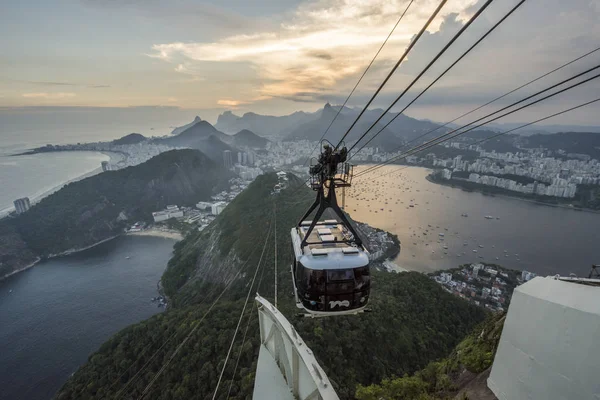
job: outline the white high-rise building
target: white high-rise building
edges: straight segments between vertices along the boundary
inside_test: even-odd
[[[25,212],[30,209],[31,206],[30,201],[28,197],[23,197],[25,198],[20,198],[14,201],[13,203],[15,207],[17,214],[20,214]]]

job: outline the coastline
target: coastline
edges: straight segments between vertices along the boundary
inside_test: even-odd
[[[5,279],[20,272],[24,271],[33,267],[43,260],[47,260],[69,255],[73,254],[90,249],[96,246],[116,238],[121,235],[114,235],[114,236],[107,238],[82,248],[72,249],[67,250],[63,252],[56,254],[52,254],[43,259],[39,257],[33,262],[24,267],[15,270],[5,275],[0,277],[0,281]]]
[[[600,210],[595,210],[587,208],[579,207],[572,207],[567,205],[547,203],[546,202],[530,199],[525,198],[517,196],[512,196],[507,194],[501,193],[487,193],[480,190],[474,189],[473,192],[482,194],[487,195],[492,195],[498,197],[517,200],[543,206],[565,209],[580,212],[585,212],[589,213],[600,214]],[[425,177],[429,182],[443,186],[464,190],[467,190],[458,185],[454,185],[451,183],[440,182],[430,178],[430,174]]]
[[[183,235],[179,232],[175,231],[170,231],[155,229],[154,228],[150,229],[136,232],[129,232],[125,235],[138,236],[147,236],[158,237],[175,240],[179,241],[183,239]]]
[[[132,232],[121,234],[117,234],[89,245],[82,248],[70,249],[60,253],[47,256],[44,260],[47,260],[75,254],[87,250],[114,239],[123,235],[159,237],[179,241],[183,239],[181,233],[173,231],[163,231],[156,229],[150,229],[146,231]],[[0,281],[1,281],[20,272],[24,271],[33,267],[43,260],[42,258],[38,257],[35,261],[23,267],[17,269],[7,274],[0,277]]]
[[[29,264],[21,268],[15,270],[5,275],[0,277],[0,281],[2,281],[10,277],[33,267],[38,264],[41,260],[41,258],[37,257],[36,260]]]
[[[30,196],[30,202],[32,206],[45,198],[58,191],[68,184],[102,173],[102,167],[97,167],[90,171],[84,172],[83,174],[52,187],[39,193]],[[119,153],[104,151],[90,151],[93,153],[97,153],[105,155],[109,158],[109,163],[113,164],[117,164],[122,161],[124,157]],[[10,206],[0,211],[0,218],[4,218],[14,211],[14,206]],[[12,156],[26,155],[30,155],[28,154],[18,154]],[[32,153],[36,155],[41,153]],[[89,151],[81,151],[84,152],[91,152]]]

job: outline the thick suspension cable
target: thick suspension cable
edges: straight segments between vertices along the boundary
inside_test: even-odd
[[[600,98],[598,98],[587,102],[570,108],[550,115],[536,120],[511,129],[503,132],[501,132],[486,138],[484,138],[472,144],[473,145],[481,144],[482,143],[498,137],[515,131],[526,127],[549,119],[566,113],[586,106],[600,101]],[[411,166],[407,165],[394,170],[386,172],[372,179],[377,179],[379,178],[401,170]]]
[[[403,54],[397,62],[373,95],[362,110],[342,137],[338,143],[335,147],[336,151],[341,144],[376,97],[400,65],[404,60],[410,51],[418,41],[442,8],[446,4],[447,0],[442,0],[438,6],[422,28],[416,36],[411,42]]]
[[[342,105],[338,110],[334,117],[309,155],[303,165],[306,165],[309,160],[321,141],[323,140],[333,124],[338,117],[342,110],[346,105],[350,98],[353,94],[364,77],[371,67],[375,60],[378,56],[394,32],[397,27],[412,4],[415,0],[410,0],[410,1],[406,8],[399,18],[386,38],[370,62],[349,94],[346,98]]]
[[[269,225],[269,230],[266,236],[265,241],[261,255],[254,273],[253,278],[249,287],[247,295],[234,332],[234,335],[230,344],[224,363],[220,373],[218,381],[213,394],[212,399],[213,400],[215,399],[225,370],[240,326],[242,320],[254,285],[258,272],[262,263],[263,258],[268,241],[272,228],[272,222]]]
[[[600,76],[598,75],[588,78],[573,85],[558,91],[508,112],[470,128],[461,132],[457,132],[463,129],[501,112],[545,92],[599,68],[600,64],[574,76],[566,79],[560,82],[501,109],[478,119],[466,125],[453,130],[436,138],[430,140],[421,145],[415,147],[400,155],[391,158],[367,170],[356,175],[357,177],[388,164],[398,159],[412,155],[416,151],[421,151],[421,149],[427,149],[445,141],[449,140],[478,128],[489,123],[533,105],[588,82]]]
[[[397,147],[391,151],[392,153],[397,151],[440,129],[445,127],[452,123],[485,107],[515,92],[540,80],[551,74],[560,70],[592,54],[600,50],[600,47],[588,52],[541,75],[497,97],[455,118],[424,133]],[[359,150],[349,157],[351,158],[366,146],[364,144]]]
[[[410,102],[389,121],[380,129],[349,158],[350,159],[357,154],[390,125],[394,121],[402,114],[436,83],[459,62],[500,25],[523,4],[527,0],[522,0],[517,4],[495,24],[480,38],[434,80],[426,87]],[[388,108],[381,116],[378,120],[374,122],[354,145],[349,150],[349,152],[356,146],[361,139],[365,137],[370,130],[374,128],[379,121],[385,116],[398,101],[441,55],[473,20],[479,15],[475,14],[462,29],[457,34],[434,60],[430,63],[392,104]],[[486,3],[477,13],[481,13],[483,9],[490,3]]]

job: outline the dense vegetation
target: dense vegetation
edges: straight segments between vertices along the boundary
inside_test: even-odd
[[[479,374],[491,367],[499,342],[506,313],[499,313],[489,317],[458,345],[450,355],[444,359],[429,363],[425,368],[410,376],[406,375],[402,377],[385,379],[379,384],[367,386],[358,386],[355,397],[359,400],[430,400],[464,398],[464,399],[477,398],[469,396],[471,391],[488,391],[487,387],[469,387],[472,380]]]
[[[521,139],[523,147],[532,148],[542,147],[550,150],[556,153],[562,150],[566,153],[581,154],[585,154],[600,161],[600,137],[598,133],[590,132],[564,132],[549,135],[547,134],[537,134]]]
[[[173,357],[172,361],[152,385],[145,399],[166,399],[211,398],[247,291],[248,276],[253,273],[272,223],[273,202],[277,202],[277,229],[279,297],[279,308],[289,318],[314,352],[341,398],[354,398],[356,384],[369,385],[388,377],[413,373],[435,359],[445,356],[485,316],[485,312],[446,292],[424,275],[416,273],[393,274],[384,272],[373,272],[372,312],[361,315],[320,320],[296,319],[297,310],[293,301],[290,275],[289,229],[298,219],[313,195],[307,190],[296,191],[299,181],[291,177],[290,188],[275,196],[269,195],[277,180],[274,173],[260,177],[231,203],[221,215],[204,231],[191,234],[176,246],[175,253],[163,277],[163,284],[173,306],[164,313],[122,331],[102,346],[59,392],[57,399],[113,398],[123,388],[123,398],[138,398],[164,363]],[[235,344],[217,398],[226,399],[230,384],[232,399],[245,399],[251,396],[259,344],[258,322],[252,319],[245,344],[242,349],[240,335]],[[267,244],[257,288],[251,289],[270,299],[273,295],[274,264],[272,235]],[[210,303],[240,269],[241,274],[206,318],[202,318]],[[176,348],[196,323],[198,327],[176,355]],[[242,326],[255,315],[249,306]],[[241,351],[240,367],[234,377],[235,360]],[[139,375],[135,375],[146,362],[147,366]]]
[[[108,171],[67,185],[57,192],[45,198],[25,213],[12,218],[5,218],[0,221],[1,269],[5,274],[23,265],[21,241],[25,243],[28,250],[37,256],[44,257],[71,249],[85,247],[123,232],[124,227],[136,221],[152,221],[152,212],[162,209],[167,205],[193,206],[196,202],[209,199],[212,194],[227,187],[228,179],[233,175],[198,151],[192,150],[173,150],[159,155],[142,164],[116,171]]]

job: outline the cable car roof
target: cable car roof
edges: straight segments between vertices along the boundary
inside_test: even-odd
[[[308,239],[308,243],[302,250],[300,244],[308,228],[309,224],[304,224],[305,220],[298,229],[294,228],[291,231],[292,242],[296,260],[301,262],[304,267],[317,270],[338,269],[354,268],[366,266],[369,264],[368,253],[362,248],[357,247],[345,242],[351,239],[351,234],[342,229],[343,225],[335,220],[328,220],[318,223],[323,225],[317,225],[320,229],[314,229]],[[336,240],[334,243],[326,243]],[[326,228],[320,228],[326,225]],[[322,230],[322,234],[318,231]]]

